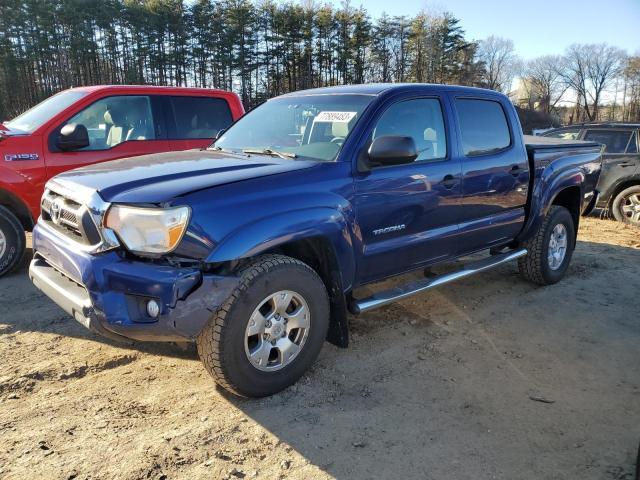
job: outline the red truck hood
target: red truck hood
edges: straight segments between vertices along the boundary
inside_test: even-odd
[[[73,191],[75,186],[79,189],[96,191],[106,202],[133,203],[164,203],[191,192],[229,183],[313,167],[317,162],[274,158],[260,155],[246,156],[207,150],[169,152],[122,159],[98,164],[69,171],[54,177],[53,181]]]

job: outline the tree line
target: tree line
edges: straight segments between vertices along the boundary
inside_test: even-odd
[[[524,76],[531,97],[523,104],[551,112],[560,101],[553,103],[560,87],[572,92],[590,116],[599,114],[593,107],[593,85],[576,79],[569,72],[540,85],[532,67],[526,69],[516,56],[511,41],[495,37],[479,41],[468,38],[459,20],[449,13],[419,12],[412,16],[392,16],[384,14],[374,20],[363,7],[355,7],[347,0],[337,7],[311,0],[279,2],[274,0],[198,0],[186,2],[182,0],[0,0],[0,119],[9,118],[59,90],[73,86],[96,84],[151,84],[216,88],[237,91],[247,109],[273,96],[300,89],[339,84],[377,82],[415,82],[448,83],[486,87],[509,93],[515,76]],[[616,62],[599,84],[604,90],[620,69]],[[602,100],[602,93],[596,95],[596,104]]]

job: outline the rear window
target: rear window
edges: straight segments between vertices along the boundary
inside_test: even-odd
[[[461,137],[464,154],[468,156],[481,155],[499,151],[511,145],[511,139],[508,125],[503,108],[498,102],[488,100],[470,99],[456,99],[456,107],[460,124]]]
[[[632,132],[623,130],[608,130],[603,129],[599,130],[593,130],[587,130],[587,131],[583,139],[595,142],[600,143],[605,145],[605,153],[623,153],[625,152],[631,136]]]
[[[214,139],[220,130],[228,128],[233,121],[230,109],[226,100],[221,98],[172,96],[170,100],[176,124],[176,130],[173,137],[177,139]]]

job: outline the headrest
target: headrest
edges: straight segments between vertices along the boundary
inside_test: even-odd
[[[426,128],[424,132],[424,140],[426,141],[433,142],[437,142],[438,140],[436,131],[432,128]]]
[[[125,116],[122,112],[115,108],[108,106],[105,112],[104,117],[106,124],[112,124],[117,126],[121,126],[125,124]]]
[[[332,125],[332,135],[335,137],[344,138],[348,135],[349,131],[349,127],[348,129],[349,124],[346,122],[333,122]]]

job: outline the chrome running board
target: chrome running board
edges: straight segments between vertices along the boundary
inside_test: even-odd
[[[403,299],[413,295],[475,274],[495,267],[519,258],[527,254],[527,250],[523,248],[493,255],[487,258],[467,264],[460,270],[455,272],[445,274],[416,281],[384,291],[379,292],[369,297],[362,299],[353,299],[349,306],[349,310],[354,314],[362,313]]]

